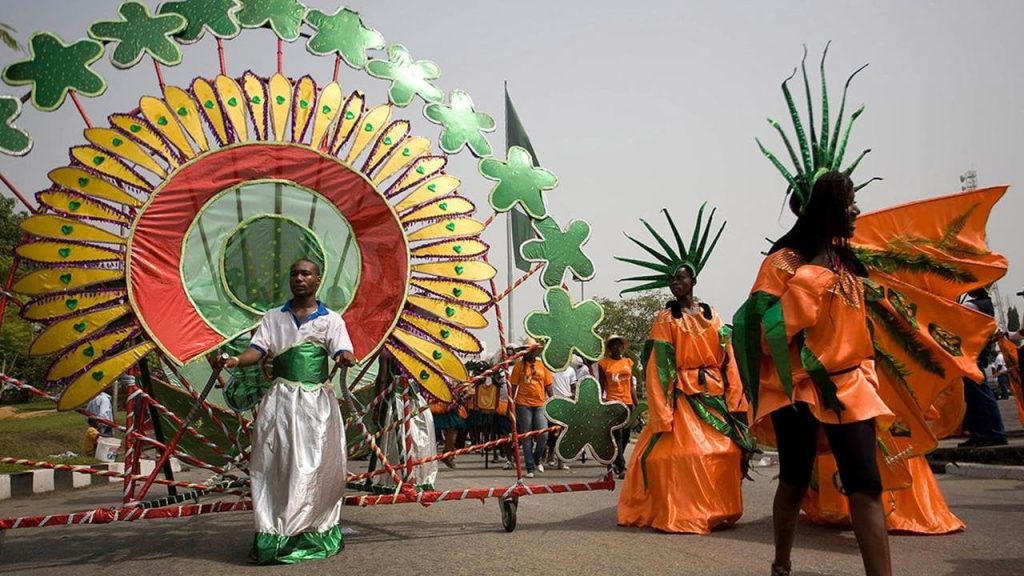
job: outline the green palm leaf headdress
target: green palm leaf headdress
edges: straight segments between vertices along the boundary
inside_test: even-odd
[[[849,177],[871,149],[864,150],[845,168],[841,168],[853,123],[864,111],[863,105],[852,113],[843,128],[845,108],[848,88],[854,77],[868,65],[863,65],[852,73],[845,82],[839,112],[834,124],[830,124],[828,92],[825,74],[825,61],[829,46],[827,43],[820,62],[821,88],[821,114],[820,135],[815,129],[815,118],[806,66],[807,49],[805,44],[801,68],[807,104],[807,119],[801,118],[787,83],[796,75],[796,70],[782,82],[781,86],[788,108],[796,137],[799,154],[779,122],[768,117],[768,122],[780,135],[793,165],[793,171],[786,167],[775,154],[765,148],[759,139],[755,139],[762,153],[781,173],[789,185],[788,192],[796,195],[801,214],[809,201],[815,180],[825,172],[842,170]],[[857,191],[880,177],[874,177],[856,186]]]
[[[703,217],[706,203],[699,208],[689,247],[683,240],[668,210],[662,210],[667,220],[675,241],[675,247],[666,241],[649,223],[642,219],[640,220],[654,238],[659,248],[652,247],[627,234],[625,236],[655,259],[641,260],[619,257],[615,259],[638,266],[655,273],[620,279],[619,282],[634,282],[639,284],[624,290],[620,294],[668,287],[670,282],[679,269],[685,267],[691,271],[695,280],[705,265],[716,245],[725,227],[724,221],[709,245],[708,241],[716,208],[712,210],[705,224]]]

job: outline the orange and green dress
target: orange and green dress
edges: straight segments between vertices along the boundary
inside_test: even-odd
[[[676,319],[669,310],[662,310],[654,321],[643,353],[649,420],[635,446],[618,504],[618,525],[649,527],[662,531],[706,534],[719,525],[735,523],[742,515],[741,470],[742,444],[749,449],[745,427],[735,416],[747,412],[730,340],[730,332],[711,308],[701,304],[702,314],[685,314]]]

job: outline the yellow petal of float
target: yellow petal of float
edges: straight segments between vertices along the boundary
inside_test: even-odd
[[[108,386],[118,377],[155,347],[152,343],[147,342],[133,347],[93,366],[72,382],[59,398],[57,408],[61,411],[73,410],[85,404]]]
[[[433,368],[405,350],[393,345],[388,344],[384,346],[407,371],[415,378],[418,385],[432,396],[443,402],[452,402],[452,392],[443,377]]]
[[[411,278],[411,284],[433,294],[465,303],[476,305],[487,304],[491,302],[491,295],[485,290],[474,284],[466,282],[457,282],[437,279],[419,278]]]
[[[450,351],[446,348],[397,328],[393,333],[393,337],[426,362],[457,382],[463,382],[469,379],[469,375],[461,361]]]
[[[35,356],[51,354],[62,350],[85,338],[101,330],[111,322],[129,313],[130,309],[128,305],[119,305],[113,307],[78,315],[53,323],[41,332],[32,343],[29,350],[29,354]]]
[[[159,135],[137,117],[125,114],[115,114],[110,117],[111,125],[117,128],[124,134],[137,141],[143,146],[164,161],[173,168],[179,165],[178,157],[170,149]]]
[[[484,253],[489,249],[488,245],[481,241],[473,239],[457,240],[445,241],[421,246],[411,250],[410,255],[415,258],[443,258],[447,257],[456,258],[470,258],[478,256]]]
[[[39,237],[44,238],[85,242],[97,242],[109,244],[124,244],[127,240],[119,235],[75,219],[47,214],[43,215],[32,216],[23,220],[20,226],[24,232]]]
[[[340,85],[336,82],[332,82],[323,88],[319,95],[314,111],[313,130],[310,145],[317,149],[321,148],[329,131],[340,112],[343,97]]]
[[[451,220],[443,220],[419,229],[407,236],[409,242],[414,242],[427,240],[464,237],[479,234],[484,228],[483,223],[471,218],[462,218]]]
[[[209,145],[197,105],[191,94],[184,89],[174,86],[167,86],[164,91],[165,100],[175,119],[185,130],[201,152],[209,149]]]
[[[297,82],[295,87],[293,108],[292,112],[293,116],[292,121],[292,142],[301,142],[304,136],[312,115],[317,93],[316,84],[310,76],[307,75],[300,78]]]
[[[392,149],[389,156],[385,159],[379,171],[372,175],[373,183],[378,186],[383,182],[411,163],[415,161],[423,155],[429,153],[432,145],[430,139],[419,136],[413,136],[407,138],[397,146]]]
[[[395,205],[395,211],[401,213],[413,207],[435,198],[448,195],[454,192],[458,189],[460,182],[456,177],[445,174],[441,174],[434,177],[423,183],[412,192]]]
[[[392,108],[391,104],[383,104],[372,109],[362,117],[355,131],[352,146],[346,158],[345,163],[351,166],[357,157],[361,154],[367,145],[372,142],[387,124],[391,116]]]
[[[209,125],[214,135],[222,146],[231,142],[225,120],[223,111],[217,101],[217,95],[212,85],[204,79],[198,78],[193,81],[191,88],[199,105],[200,111]]]
[[[218,75],[215,79],[215,88],[225,115],[229,122],[234,142],[244,142],[248,140],[248,130],[244,102],[244,97],[241,89],[233,79],[223,75]]]
[[[475,205],[466,198],[459,196],[451,196],[438,199],[434,201],[421,206],[402,216],[401,220],[403,224],[407,224],[425,220],[431,220],[439,218],[451,218],[471,214],[476,210]]]
[[[387,195],[389,197],[396,195],[430,178],[445,167],[447,160],[445,156],[427,156],[420,158],[411,166],[402,175],[388,190]]]
[[[249,70],[242,76],[242,87],[251,119],[255,129],[256,135],[258,140],[265,140],[268,131],[267,122],[267,90],[262,80]]]
[[[120,252],[96,246],[84,245],[50,241],[41,241],[20,244],[16,249],[17,254],[23,258],[37,262],[56,264],[66,264],[108,261],[119,261],[124,257]]]
[[[349,96],[344,105],[339,119],[337,125],[330,149],[333,154],[339,155],[341,149],[346,143],[365,112],[364,106],[365,102],[365,97],[361,92],[355,91]]]
[[[130,185],[142,190],[148,191],[152,189],[151,185],[130,169],[114,156],[93,146],[77,146],[71,148],[70,152],[72,157],[91,169],[119,181]]]
[[[98,335],[91,339],[78,345],[58,358],[48,370],[46,377],[47,382],[55,382],[68,377],[80,371],[89,364],[104,356],[109,351],[120,345],[138,329],[134,326],[124,328]]]
[[[456,326],[414,314],[404,313],[401,318],[421,331],[437,339],[456,351],[467,354],[476,354],[482,352],[482,347],[479,341],[469,332]]]
[[[399,146],[409,132],[409,122],[405,120],[396,120],[387,126],[382,132],[374,144],[362,168],[363,174],[372,174],[374,170],[392,150]]]
[[[443,278],[463,280],[475,282],[489,280],[495,276],[496,272],[494,267],[485,262],[468,260],[455,260],[444,262],[433,262],[412,265],[412,270],[417,273],[426,274]]]
[[[153,128],[175,149],[178,154],[187,160],[195,157],[195,152],[189,143],[181,126],[175,118],[175,114],[163,100],[150,96],[145,96],[140,99],[140,111]],[[185,98],[180,105],[185,106],[184,101],[192,102],[191,98]],[[167,89],[170,94],[173,87]],[[198,114],[194,114],[194,118],[198,119]],[[185,121],[191,122],[191,118]]]
[[[445,300],[416,295],[410,295],[407,299],[409,303],[419,307],[442,319],[459,325],[463,327],[473,329],[484,328],[489,324],[481,313],[470,307]]]
[[[86,268],[51,268],[33,271],[21,278],[13,285],[12,289],[15,293],[27,295],[37,295],[68,290],[73,290],[107,282],[123,280],[124,272],[118,269]]]
[[[48,172],[48,178],[56,185],[69,190],[76,191],[89,196],[133,207],[142,206],[143,202],[107,180],[101,177],[77,167],[61,167]]]
[[[288,79],[279,73],[271,77],[269,84],[270,108],[270,116],[275,140],[281,141],[285,140],[285,129],[289,118],[291,114],[292,86]]]
[[[96,307],[116,301],[126,296],[126,290],[109,290],[86,292],[71,292],[54,296],[47,296],[30,301],[22,307],[21,314],[25,319],[35,321],[42,321],[69,315],[74,313],[83,312]]]
[[[166,170],[155,161],[150,154],[141,146],[132,140],[127,138],[120,131],[109,128],[87,128],[84,133],[86,139],[98,148],[142,167],[161,178],[165,178],[167,174]]]
[[[74,217],[88,219],[103,220],[127,227],[129,223],[128,217],[105,204],[80,194],[58,190],[50,190],[36,194],[39,202],[54,212]]]

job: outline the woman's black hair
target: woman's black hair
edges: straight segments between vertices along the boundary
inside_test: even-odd
[[[846,235],[846,229],[849,224],[848,207],[854,193],[853,181],[844,172],[831,171],[822,175],[816,180],[809,199],[801,214],[791,198],[791,206],[798,215],[798,219],[791,229],[772,246],[769,254],[785,248],[793,249],[806,261],[810,261],[821,251],[831,246],[845,268],[858,275],[867,276],[866,270],[851,250]]]

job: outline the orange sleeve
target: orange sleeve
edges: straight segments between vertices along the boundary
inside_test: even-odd
[[[780,299],[785,325],[787,339],[791,341],[799,333],[805,329],[816,325],[823,306],[823,296],[835,282],[835,274],[831,271],[818,265],[804,265],[799,268],[796,273],[790,280],[786,289]]]
[[[745,396],[733,348],[731,342],[726,344],[724,352],[726,365],[722,371],[722,375],[725,380],[725,389],[724,394],[728,410],[734,413],[740,412],[745,413],[748,411],[748,402]]]

